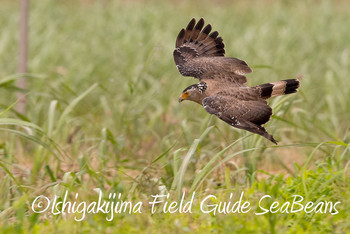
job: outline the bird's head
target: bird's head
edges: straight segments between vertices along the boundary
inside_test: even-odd
[[[200,82],[200,83],[192,85],[191,85],[185,89],[184,90],[180,96],[179,98],[179,102],[181,102],[185,100],[188,100],[196,102],[200,104],[201,104],[204,97],[205,97],[205,93],[207,86],[205,82]]]

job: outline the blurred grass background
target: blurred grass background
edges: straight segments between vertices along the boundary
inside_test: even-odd
[[[30,36],[28,90],[22,90],[28,96],[28,109],[25,115],[16,114],[13,107],[16,103],[15,87],[17,60],[19,7],[17,2],[2,1],[0,7],[0,149],[1,177],[0,206],[1,228],[6,231],[41,231],[59,229],[66,232],[72,228],[76,232],[98,230],[110,232],[114,227],[126,231],[149,230],[163,231],[168,224],[171,231],[226,231],[230,230],[257,231],[325,231],[342,232],[349,229],[348,219],[350,208],[349,198],[350,82],[349,78],[350,58],[349,36],[350,8],[346,1],[216,1],[70,1],[32,0],[30,15]],[[279,142],[278,148],[259,136],[235,129],[207,114],[203,108],[193,103],[186,102],[179,104],[177,99],[182,90],[197,80],[181,77],[174,64],[172,56],[176,37],[180,29],[186,26],[192,17],[205,19],[223,37],[227,56],[244,59],[255,71],[248,75],[248,86],[304,75],[299,93],[269,100],[274,112],[272,120],[265,126]],[[289,201],[292,194],[306,195],[310,200],[324,199],[342,202],[341,213],[335,216],[322,214],[272,215],[256,216],[252,213],[245,215],[220,215],[216,217],[199,213],[192,215],[120,215],[115,222],[107,223],[103,214],[87,217],[88,222],[77,223],[70,218],[33,214],[30,209],[31,201],[38,195],[63,195],[66,189],[79,193],[80,199],[93,200],[92,188],[100,188],[105,192],[121,192],[125,199],[145,200],[152,194],[161,193],[160,188],[168,192],[195,191],[224,197],[229,191],[246,191],[247,200],[255,200],[267,193],[283,201]]]

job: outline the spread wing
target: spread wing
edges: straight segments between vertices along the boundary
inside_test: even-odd
[[[219,118],[234,127],[246,130],[251,132],[256,133],[265,137],[274,143],[277,144],[272,135],[268,134],[264,127],[260,126],[269,121],[270,117],[272,113],[272,109],[268,105],[266,101],[259,99],[254,98],[254,95],[249,96],[243,95],[240,96],[245,96],[248,98],[241,99],[236,95],[228,95],[228,93],[218,93],[217,95],[208,97],[203,99],[203,106],[208,113],[216,115]]]
[[[180,73],[184,76],[192,76],[199,79],[208,79],[227,80],[239,86],[240,86],[246,82],[246,78],[244,75],[252,71],[250,67],[243,61],[236,58],[223,57],[225,53],[224,44],[222,38],[217,36],[219,35],[217,31],[211,32],[212,28],[210,24],[209,24],[204,27],[204,20],[201,18],[196,25],[196,19],[191,20],[186,28],[181,30],[176,41],[176,47],[173,54],[174,56],[175,63]]]

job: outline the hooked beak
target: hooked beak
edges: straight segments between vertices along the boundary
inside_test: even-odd
[[[180,97],[179,96],[178,102],[181,103],[184,99]]]

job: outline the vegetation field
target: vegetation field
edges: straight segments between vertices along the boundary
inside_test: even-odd
[[[23,90],[16,88],[16,81],[22,76],[18,73],[19,1],[2,0],[0,6],[0,233],[126,233],[130,232],[173,233],[229,233],[233,232],[252,233],[350,233],[350,33],[350,4],[346,1],[317,0],[295,1],[231,1],[115,0],[90,0],[70,1],[30,0],[28,73],[24,75],[28,82],[28,88]],[[227,56],[244,59],[254,70],[247,77],[249,86],[302,76],[300,92],[268,100],[274,111],[271,121],[264,126],[280,144],[276,146],[261,136],[231,127],[208,113],[199,105],[189,102],[177,103],[183,89],[198,80],[183,77],[177,72],[172,55],[177,34],[193,18],[203,18],[223,37]],[[25,113],[17,113],[17,91],[26,94],[27,106]]]

